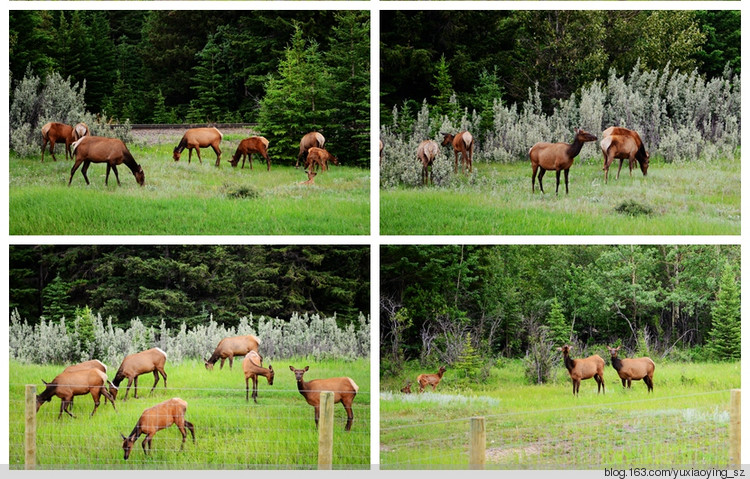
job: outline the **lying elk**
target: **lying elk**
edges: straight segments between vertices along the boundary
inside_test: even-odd
[[[573,394],[578,395],[581,380],[589,379],[593,377],[598,385],[598,389],[597,393],[601,392],[605,393],[605,388],[603,376],[604,365],[604,361],[599,355],[593,355],[583,359],[571,359],[569,355],[569,350],[572,349],[572,346],[565,345],[556,349],[563,352],[564,364],[569,373],[573,383]]]
[[[262,376],[266,377],[268,384],[272,386],[275,373],[271,365],[267,368],[262,367],[262,359],[256,351],[250,351],[245,357],[243,361],[243,367],[246,383],[246,401],[249,401],[249,380],[252,379],[253,385],[253,390],[252,397],[255,403],[257,403],[258,387],[258,376]]]
[[[424,391],[425,386],[431,385],[433,392],[435,391],[437,386],[440,382],[446,369],[446,366],[441,366],[436,374],[421,374],[417,377],[417,381],[420,386],[420,393]]]
[[[174,161],[179,161],[183,150],[187,148],[189,152],[188,164],[190,163],[193,149],[195,149],[200,163],[202,164],[200,152],[200,148],[211,147],[217,156],[215,166],[219,166],[221,154],[220,143],[223,138],[222,134],[216,127],[209,127],[205,128],[195,128],[187,130],[184,134],[178,146],[173,149],[173,157]]]
[[[241,168],[244,169],[245,160],[246,156],[251,170],[253,169],[252,162],[252,155],[255,153],[259,154],[267,161],[267,171],[270,171],[271,162],[267,151],[269,146],[269,142],[265,137],[259,136],[254,136],[242,140],[238,146],[230,161],[231,167],[236,167],[242,157],[242,164]]]
[[[643,176],[646,176],[649,164],[649,155],[638,133],[635,131],[620,127],[610,127],[603,132],[600,145],[604,160],[605,184],[608,180],[608,171],[610,166],[615,159],[620,159],[619,165],[616,177],[618,180],[624,159],[628,159],[630,175],[632,176],[632,171],[636,160],[640,166]]]
[[[185,429],[189,429],[195,444],[195,438],[194,425],[185,419],[185,415],[187,407],[187,402],[179,398],[172,398],[149,408],[145,409],[139,419],[136,425],[128,437],[121,434],[123,441],[124,459],[127,460],[134,444],[142,434],[147,435],[142,442],[143,454],[148,454],[151,449],[153,436],[159,431],[169,427],[173,424],[176,424],[183,438],[181,446],[183,450],[187,435]],[[148,444],[148,450],[145,448]]]
[[[54,154],[54,148],[56,143],[61,141],[65,143],[65,155],[66,161],[69,157],[72,157],[71,146],[75,140],[73,127],[66,124],[54,122],[49,122],[42,127],[41,131],[43,143],[42,148],[42,156],[41,161],[44,162],[44,155],[47,144],[49,143],[49,148],[54,162],[56,158]]]
[[[82,122],[78,122],[73,128],[73,132],[74,140],[76,141],[90,133],[88,126]]]
[[[167,387],[167,375],[164,369],[167,357],[167,354],[158,347],[126,356],[122,362],[113,380],[114,386],[118,388],[123,379],[127,378],[128,382],[124,399],[122,400],[127,400],[129,389],[134,383],[134,398],[137,398],[138,376],[146,373],[153,372],[155,381],[150,393],[152,393],[159,381],[159,373],[163,377],[165,390]],[[117,388],[112,395],[117,397]]]
[[[418,145],[417,152],[417,157],[422,165],[422,181],[423,185],[428,185],[433,182],[432,168],[433,163],[439,152],[439,147],[436,141],[430,140],[424,140]]]
[[[596,137],[580,129],[575,128],[575,139],[572,144],[562,143],[550,143],[540,142],[531,147],[529,151],[529,156],[532,167],[532,192],[533,194],[538,169],[540,169],[539,176],[539,181],[540,189],[544,194],[542,182],[542,178],[547,170],[555,170],[556,174],[556,196],[558,192],[560,180],[560,172],[564,171],[566,194],[568,194],[568,182],[569,170],[573,163],[574,159],[580,152],[585,142],[596,141]]]
[[[314,183],[314,179],[317,174],[315,171],[304,170],[308,177],[308,180],[300,182],[299,184],[306,185],[313,185]]]
[[[313,147],[324,148],[326,140],[322,134],[318,132],[311,132],[304,135],[301,139],[297,161],[295,165],[295,168],[299,167],[300,163],[305,164],[307,163],[308,150]]]
[[[308,151],[306,159],[305,168],[310,171],[320,168],[323,171],[327,171],[329,161],[338,166],[339,164],[338,159],[325,149],[315,147],[311,147]]]
[[[87,184],[91,184],[86,174],[90,163],[107,163],[105,185],[108,185],[108,178],[111,170],[114,171],[118,186],[121,185],[118,172],[117,165],[125,164],[134,175],[136,182],[143,187],[145,183],[145,175],[141,166],[137,163],[124,143],[116,138],[95,137],[87,135],[72,144],[75,157],[75,162],[71,170],[68,186],[70,187],[74,174],[82,163],[81,172]]]
[[[653,376],[655,368],[655,363],[649,357],[633,358],[626,358],[620,359],[617,355],[621,347],[619,346],[616,348],[607,347],[611,355],[612,366],[617,372],[622,382],[623,387],[630,388],[632,380],[643,380],[646,385],[649,393],[653,391]]]
[[[454,152],[454,173],[457,173],[458,169],[458,155],[461,154],[462,172],[465,172],[467,168],[470,174],[472,171],[472,163],[474,144],[474,140],[471,134],[467,131],[463,131],[455,135],[441,132],[444,138],[441,144],[444,146],[452,145]]]
[[[334,404],[341,402],[346,411],[347,417],[347,422],[345,427],[345,431],[350,431],[353,419],[352,403],[359,389],[358,385],[350,377],[340,377],[324,379],[318,379],[307,382],[304,381],[303,376],[309,369],[309,365],[302,369],[296,369],[290,365],[289,368],[295,375],[299,392],[304,397],[308,404],[314,407],[315,411],[315,421],[316,427],[318,426],[320,410],[320,392],[327,391],[333,392],[334,396]]]
[[[411,394],[411,381],[407,380],[405,387],[400,390],[402,393],[407,394]]]
[[[36,396],[37,410],[46,402],[50,401],[54,395],[62,399],[58,419],[62,416],[63,411],[72,417],[76,417],[69,410],[75,396],[91,394],[94,402],[94,408],[90,416],[94,415],[100,403],[100,396],[103,395],[111,401],[116,412],[114,396],[105,388],[109,384],[110,390],[114,387],[108,380],[106,374],[98,369],[87,369],[83,370],[62,372],[49,383],[42,381],[46,387],[44,391]]]
[[[220,369],[222,369],[226,359],[229,359],[229,368],[232,369],[234,356],[245,356],[251,351],[258,352],[258,348],[260,344],[260,339],[253,335],[245,335],[239,336],[223,338],[218,344],[210,358],[204,361],[206,370],[212,370],[216,361],[220,360]]]

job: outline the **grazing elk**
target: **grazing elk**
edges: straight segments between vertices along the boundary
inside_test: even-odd
[[[630,175],[632,176],[632,172],[635,162],[638,162],[644,176],[646,176],[649,164],[649,155],[638,133],[635,131],[620,127],[610,127],[603,132],[600,145],[604,159],[605,185],[608,180],[608,171],[610,166],[615,159],[620,159],[619,165],[616,177],[618,180],[624,159],[628,159]]]
[[[83,370],[94,369],[98,369],[106,374],[107,370],[107,366],[99,360],[93,359],[95,360],[91,360],[79,363],[66,367],[63,372],[74,372]]]
[[[611,355],[612,366],[617,372],[622,382],[623,387],[630,388],[632,380],[643,380],[646,385],[649,393],[653,391],[653,376],[655,368],[655,363],[649,357],[633,358],[626,358],[620,359],[617,355],[621,347],[619,346],[616,348],[607,347]]]
[[[55,144],[61,141],[65,143],[65,155],[66,161],[69,157],[72,157],[71,146],[75,140],[73,128],[69,125],[55,122],[49,122],[42,127],[41,131],[43,143],[42,148],[42,156],[41,160],[43,163],[46,146],[49,142],[49,149],[54,161],[56,161],[54,150]]]
[[[112,402],[113,408],[116,412],[114,396],[105,388],[108,384],[112,390],[114,386],[109,382],[105,373],[98,369],[87,369],[75,371],[64,371],[56,377],[49,383],[42,381],[46,386],[45,390],[36,397],[37,412],[44,402],[49,402],[54,395],[62,399],[58,419],[62,416],[63,411],[72,417],[76,417],[69,410],[75,396],[91,394],[94,402],[94,408],[90,416],[94,415],[100,403],[100,396],[103,395]]]
[[[306,185],[310,185],[314,184],[314,178],[318,174],[314,171],[305,170],[305,172],[308,176],[308,180],[300,182],[300,184]]]
[[[474,144],[474,140],[471,134],[467,131],[462,131],[456,135],[440,132],[445,137],[440,145],[445,146],[452,145],[454,152],[454,173],[457,173],[458,169],[458,155],[461,154],[462,171],[464,174],[467,167],[470,174],[472,171],[472,163]]]
[[[221,154],[220,143],[223,138],[222,134],[216,127],[209,127],[205,128],[195,128],[187,130],[184,134],[178,146],[173,149],[173,157],[174,161],[179,161],[183,150],[187,148],[189,152],[188,164],[190,163],[193,149],[195,149],[200,163],[202,164],[200,152],[200,148],[211,147],[217,156],[215,166],[219,166]]]
[[[127,400],[130,387],[134,384],[134,398],[137,398],[138,376],[146,373],[153,372],[155,381],[150,393],[152,393],[159,381],[159,373],[163,377],[165,390],[167,387],[167,375],[164,369],[167,357],[167,354],[158,347],[126,356],[123,360],[112,382],[115,387],[119,387],[120,383],[127,377],[128,381],[125,396],[122,400]],[[116,399],[118,389],[115,389],[113,395]]]
[[[262,359],[256,351],[250,351],[245,357],[243,361],[243,367],[246,383],[246,401],[249,401],[249,380],[252,379],[253,385],[253,391],[252,396],[255,403],[257,403],[258,387],[258,376],[262,376],[266,377],[268,384],[272,386],[275,373],[271,365],[267,368],[262,367]]]
[[[74,126],[73,131],[74,140],[76,141],[90,133],[88,126],[84,122],[79,122]]]
[[[556,196],[558,193],[560,178],[560,172],[564,171],[566,194],[568,194],[568,182],[569,170],[573,163],[574,159],[579,153],[585,142],[597,141],[597,138],[581,129],[576,128],[574,140],[572,144],[562,143],[550,143],[540,142],[531,147],[529,151],[529,156],[532,167],[532,194],[534,191],[535,182],[538,168],[540,169],[539,176],[539,181],[540,189],[544,194],[542,183],[542,178],[547,170],[555,170],[556,174]]]
[[[319,420],[320,408],[320,392],[327,391],[333,392],[334,396],[334,404],[341,402],[347,413],[347,422],[345,427],[345,431],[350,431],[353,419],[352,403],[358,391],[359,387],[350,377],[340,377],[324,379],[318,379],[307,382],[303,379],[303,374],[309,370],[309,365],[302,369],[296,369],[290,365],[289,368],[295,375],[299,392],[304,397],[308,404],[314,407],[315,411],[315,423],[317,428]]]
[[[328,171],[328,162],[330,161],[335,165],[339,165],[337,158],[324,149],[316,147],[310,147],[307,153],[305,168],[310,171],[319,168],[323,171]]]
[[[267,152],[269,144],[268,140],[264,137],[260,136],[254,136],[242,140],[238,146],[229,163],[234,167],[236,167],[242,157],[242,164],[241,168],[244,169],[245,159],[247,157],[251,171],[253,169],[252,162],[252,154],[255,153],[262,155],[265,159],[267,163],[267,171],[270,171],[271,162]]]
[[[118,186],[121,186],[117,165],[125,164],[134,175],[136,182],[143,187],[145,183],[145,175],[142,168],[134,159],[127,147],[121,140],[114,138],[96,137],[87,135],[72,144],[75,157],[75,162],[71,170],[68,186],[71,185],[74,174],[80,165],[83,164],[81,171],[87,185],[91,184],[86,174],[90,163],[107,163],[105,186],[108,186],[108,178],[111,170],[114,171]]]
[[[593,377],[598,385],[598,389],[597,393],[601,392],[605,394],[605,388],[603,376],[604,365],[604,361],[599,355],[593,355],[586,358],[578,359],[571,359],[569,355],[569,351],[573,346],[565,345],[556,349],[563,353],[564,364],[569,373],[573,383],[573,394],[578,395],[581,380],[589,379]]]
[[[169,427],[173,424],[176,424],[183,438],[181,446],[183,450],[187,435],[185,429],[189,429],[195,444],[195,438],[194,425],[185,419],[185,415],[187,407],[187,402],[180,398],[172,398],[144,410],[139,419],[136,425],[128,437],[121,434],[123,441],[124,459],[127,460],[134,444],[142,434],[147,435],[142,442],[143,454],[148,454],[151,449],[153,436],[159,431]],[[148,444],[148,450],[145,448]]]
[[[308,150],[313,147],[324,148],[326,140],[322,134],[318,132],[311,132],[304,135],[301,139],[297,161],[295,165],[295,168],[299,167],[300,163],[305,164],[307,163]]]
[[[439,152],[439,147],[436,141],[430,140],[424,140],[418,145],[417,152],[417,158],[422,164],[422,181],[423,185],[428,185],[433,182],[432,169],[433,163]]]
[[[402,393],[407,394],[411,394],[411,381],[407,380],[405,387],[400,390]]]
[[[437,386],[440,382],[446,369],[446,366],[441,366],[439,369],[437,374],[421,374],[417,377],[417,381],[420,386],[420,393],[424,391],[425,386],[431,385],[433,392],[435,391]]]
[[[223,338],[218,344],[210,358],[204,361],[207,370],[212,370],[216,361],[220,360],[220,369],[223,369],[224,362],[228,358],[230,370],[232,369],[234,356],[244,356],[251,351],[258,352],[258,348],[260,344],[260,339],[253,335],[245,335],[239,336]]]

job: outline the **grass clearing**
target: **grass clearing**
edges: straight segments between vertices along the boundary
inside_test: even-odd
[[[531,192],[531,169],[526,161],[509,164],[476,164],[474,176],[460,179],[459,186],[447,188],[401,188],[380,190],[381,234],[388,235],[579,235],[740,235],[740,178],[737,169],[739,159],[710,162],[668,163],[652,161],[647,178],[637,169],[630,178],[626,165],[618,181],[613,173],[608,184],[604,184],[600,161],[576,161],[570,171],[570,195],[564,195],[564,178],[561,174],[561,193],[555,197],[555,173],[549,171],[544,178],[545,194]],[[623,214],[616,210],[623,205],[629,210],[649,211],[649,214]]]

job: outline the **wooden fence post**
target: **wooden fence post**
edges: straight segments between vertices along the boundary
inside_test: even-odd
[[[329,391],[320,392],[320,413],[318,430],[319,434],[318,461],[318,469],[323,470],[328,470],[332,469],[333,428],[334,424],[334,393]]]
[[[470,427],[469,466],[470,469],[484,469],[486,453],[486,439],[485,422],[484,417],[471,417]]]
[[[741,389],[733,389],[730,393],[730,411],[729,434],[729,467],[735,469],[742,468],[741,455]]]
[[[25,386],[25,470],[35,469],[36,465],[36,386],[32,384]]]

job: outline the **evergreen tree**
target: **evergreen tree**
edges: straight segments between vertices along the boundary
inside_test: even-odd
[[[554,297],[551,303],[549,312],[546,319],[546,327],[548,331],[547,339],[552,342],[553,345],[561,346],[569,343],[570,339],[571,328],[564,316],[562,306],[557,299],[557,297]]]
[[[709,334],[709,349],[715,357],[721,360],[739,360],[741,356],[741,333],[740,310],[740,294],[739,289],[732,266],[726,262],[722,275],[720,286],[715,303],[712,310],[712,328]]]
[[[50,320],[58,320],[64,317],[71,319],[76,308],[70,305],[69,290],[70,292],[70,284],[62,279],[60,275],[57,275],[52,282],[45,287],[42,293],[43,303],[43,314]]]
[[[466,334],[464,342],[463,348],[458,357],[457,361],[454,365],[454,369],[463,373],[468,378],[473,379],[477,378],[484,362],[477,349],[473,346],[471,334],[470,332]]]
[[[434,99],[435,105],[435,111],[440,115],[447,115],[451,113],[452,109],[450,103],[451,98],[454,93],[452,85],[452,81],[449,70],[449,66],[444,55],[442,55],[435,68],[434,79],[432,85],[436,92]]]
[[[225,118],[230,106],[228,100],[228,90],[224,81],[229,76],[222,57],[221,38],[217,35],[210,35],[203,49],[195,55],[197,63],[193,69],[194,73],[192,90],[196,92],[196,98],[190,101],[190,107],[187,119],[192,122],[216,122]]]

